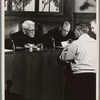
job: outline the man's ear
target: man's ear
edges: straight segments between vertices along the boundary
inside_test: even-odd
[[[81,29],[78,29],[79,32],[81,32]]]
[[[81,29],[78,29],[79,33],[80,37],[81,36],[83,32],[82,31]]]
[[[26,32],[23,28],[22,30],[25,35],[26,33]]]

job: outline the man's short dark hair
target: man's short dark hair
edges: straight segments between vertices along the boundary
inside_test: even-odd
[[[89,27],[87,23],[81,22],[79,23],[75,26],[79,28],[77,29],[79,29],[85,33],[88,33],[89,31]]]

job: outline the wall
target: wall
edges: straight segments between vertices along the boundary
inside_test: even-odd
[[[96,13],[96,4],[95,0],[75,0],[74,7],[74,12],[83,13]]]
[[[19,21],[17,20],[12,19],[14,20],[6,20],[5,23],[5,39],[9,37],[9,35],[11,35],[13,33],[18,31],[19,29]]]
[[[74,24],[73,22],[74,26],[75,29],[75,25],[80,22],[85,21],[89,22],[95,18],[96,18],[96,13],[74,13]]]
[[[88,22],[94,19],[95,17],[96,19],[96,4],[95,0],[74,0],[74,4],[73,15],[73,27],[74,25],[73,30],[74,30],[76,24],[83,21],[88,21]]]
[[[50,30],[61,25],[60,24],[59,22],[57,23],[52,23],[54,22],[50,23],[40,23],[43,29],[43,34],[45,34]]]

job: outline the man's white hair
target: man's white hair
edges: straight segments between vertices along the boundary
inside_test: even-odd
[[[25,29],[29,29],[30,26],[34,26],[35,28],[35,22],[34,22],[30,20],[27,20],[23,22],[22,25],[22,29],[24,30]]]

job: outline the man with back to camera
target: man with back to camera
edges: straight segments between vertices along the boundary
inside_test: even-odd
[[[92,38],[88,35],[89,27],[88,28],[87,24],[83,23],[80,23],[76,25],[75,32],[75,38],[76,36],[77,40],[73,41],[69,46],[64,48],[60,56],[58,57],[63,61],[72,63],[71,64],[71,68],[73,72],[73,74],[72,83],[69,84],[72,84],[72,90],[73,94],[72,95],[73,99],[71,100],[96,100],[96,66],[97,68],[96,63],[97,56],[96,51],[96,40]]]
[[[36,34],[35,26],[35,22],[34,22],[30,20],[27,20],[23,22],[22,25],[22,29],[21,30],[17,32],[12,34],[11,37],[11,38],[13,41],[17,49],[18,48],[31,48],[32,46],[36,47],[34,46],[41,42],[41,38],[38,34],[37,32]]]
[[[55,43],[55,47],[59,46],[61,47],[62,46],[61,42],[66,41],[69,39],[70,39],[74,40],[75,38],[74,37],[74,33],[70,30],[71,26],[69,22],[68,21],[64,21],[66,22],[63,22],[60,26],[53,29],[49,31],[48,32],[47,34],[43,35],[43,41],[44,47],[51,48],[53,48],[54,46],[52,42],[54,41]]]

